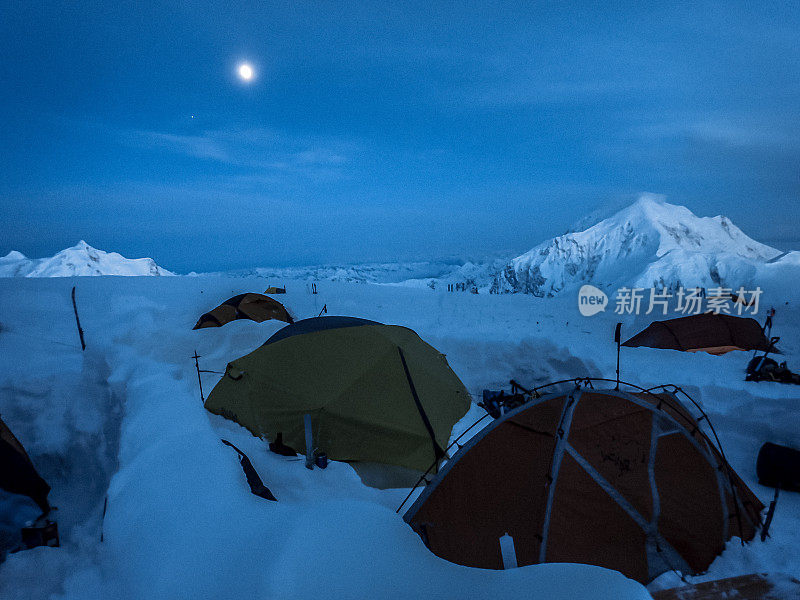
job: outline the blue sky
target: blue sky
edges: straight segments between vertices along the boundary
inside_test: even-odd
[[[256,266],[513,255],[567,229],[587,212],[624,204],[647,190],[703,215],[726,214],[751,236],[784,249],[800,248],[800,20],[800,4],[692,3],[660,7],[637,3],[572,3],[561,9],[550,3],[448,3],[320,2],[252,3],[41,2],[26,0],[5,5],[0,25],[0,151],[1,254],[15,249],[34,257],[49,255],[80,240],[130,256],[152,256],[165,267],[183,272]],[[253,63],[257,77],[246,85],[235,76],[240,61]]]

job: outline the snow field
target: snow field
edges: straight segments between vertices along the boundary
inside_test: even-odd
[[[611,571],[583,565],[541,565],[500,572],[465,568],[436,558],[394,511],[408,491],[367,489],[347,464],[334,462],[325,470],[306,471],[301,460],[276,456],[244,429],[202,409],[192,355],[197,349],[202,368],[223,371],[227,362],[256,348],[283,324],[238,321],[221,328],[191,331],[197,316],[237,293],[262,290],[274,280],[203,276],[159,278],[0,279],[0,411],[39,465],[49,456],[63,456],[66,471],[59,481],[54,468],[40,468],[54,489],[51,497],[59,508],[63,548],[43,548],[12,555],[0,567],[0,598],[222,598],[255,597],[331,598],[486,597],[511,598],[648,598],[645,588]],[[505,387],[512,376],[527,386],[584,375],[614,376],[613,326],[618,316],[607,312],[586,319],[579,315],[575,298],[539,299],[521,295],[476,295],[398,286],[318,282],[319,295],[309,295],[305,282],[287,280],[287,295],[278,297],[298,319],[317,315],[325,303],[330,314],[344,314],[409,326],[444,353],[471,393]],[[743,370],[749,356],[739,352],[719,357],[623,347],[622,378],[644,386],[671,382],[685,387],[710,413],[732,465],[766,504],[772,493],[755,482],[755,456],[763,440],[798,446],[797,392],[788,386],[744,383]],[[800,531],[800,498],[782,494],[769,541],[741,547],[736,539],[700,580],[760,571],[800,574],[795,532]],[[775,327],[790,365],[799,368],[797,313],[791,304],[780,305]],[[251,495],[234,451],[218,441],[224,436],[245,451],[279,502],[273,503]],[[68,291],[77,283],[79,309],[89,348],[80,353]],[[483,413],[475,406],[453,431],[456,436]],[[644,319],[626,318],[622,335],[635,334]],[[677,576],[665,573],[650,589],[679,584]],[[100,516],[109,476],[108,505],[100,544]],[[218,375],[203,374],[204,390],[207,396]]]

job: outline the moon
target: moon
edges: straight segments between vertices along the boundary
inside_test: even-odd
[[[241,63],[238,67],[237,71],[239,76],[243,81],[247,82],[252,81],[255,75],[253,67],[247,63]]]

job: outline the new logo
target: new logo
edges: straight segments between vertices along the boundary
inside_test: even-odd
[[[592,316],[605,310],[608,304],[608,297],[603,291],[592,285],[586,284],[580,288],[578,296],[578,307],[581,314],[586,317]]]

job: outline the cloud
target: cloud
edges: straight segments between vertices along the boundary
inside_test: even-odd
[[[798,138],[790,133],[796,127],[785,124],[761,123],[754,121],[747,121],[735,115],[727,118],[717,117],[669,121],[637,127],[632,130],[637,137],[660,139],[687,139],[732,148],[761,148],[798,150]]]
[[[193,136],[147,131],[130,132],[133,139],[138,142],[141,146],[164,149],[196,158],[213,160],[224,163],[234,163],[233,158],[217,140],[206,136]]]
[[[531,72],[505,77],[498,77],[481,84],[476,84],[464,90],[454,99],[450,98],[447,102],[457,107],[465,104],[469,107],[476,106],[492,108],[501,107],[520,107],[545,103],[574,102],[583,102],[625,94],[643,87],[640,82],[622,79],[548,80],[539,74]]]
[[[164,151],[189,157],[261,172],[270,171],[299,174],[324,179],[346,177],[345,169],[351,164],[353,155],[359,151],[359,145],[355,142],[332,138],[291,136],[266,128],[237,130],[210,130],[194,135],[142,130],[127,130],[120,133],[121,139],[126,143],[150,150]]]

